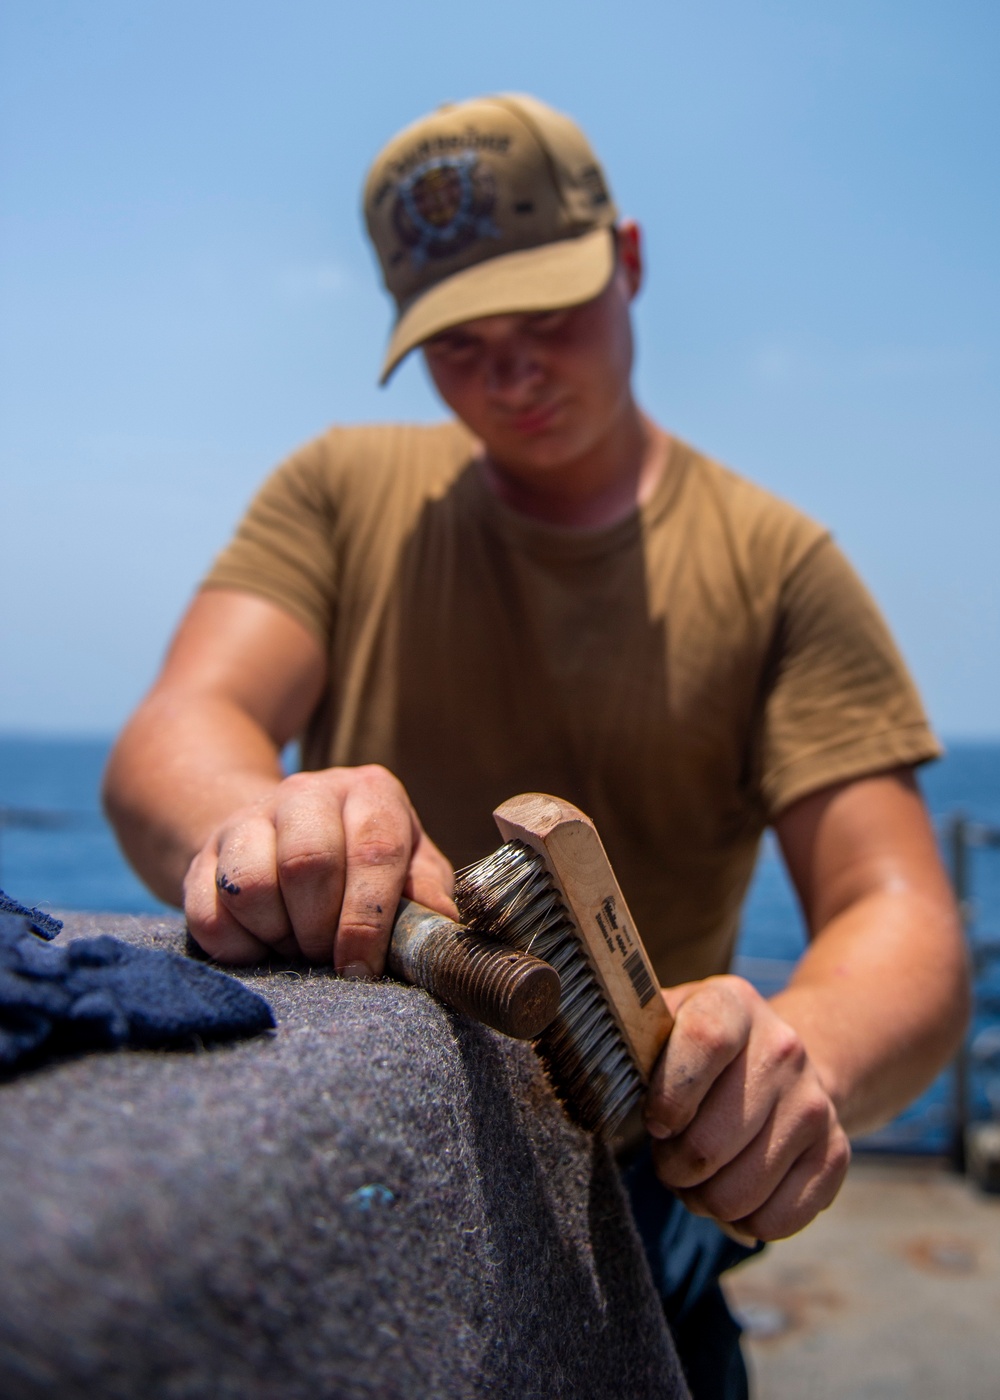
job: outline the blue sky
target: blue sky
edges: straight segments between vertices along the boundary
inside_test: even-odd
[[[945,735],[1000,735],[1000,81],[1000,6],[975,0],[812,0],[808,5],[747,0],[637,3],[347,4],[314,0],[5,0],[0,9],[0,488],[2,492],[0,728],[112,732],[150,681],[172,625],[260,479],[291,449],[333,422],[438,416],[416,359],[384,392],[374,385],[389,316],[360,227],[359,190],[369,159],[396,129],[441,101],[501,89],[533,91],[581,120],[603,158],[621,208],[645,225],[650,276],[638,310],[640,397],[663,424],[827,522],[877,594]]]

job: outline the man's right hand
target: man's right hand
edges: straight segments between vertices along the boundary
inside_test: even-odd
[[[283,780],[267,795],[235,811],[221,823],[190,863],[184,882],[184,909],[191,934],[208,955],[226,964],[251,964],[273,953],[332,964],[346,975],[373,976],[382,972],[398,901],[403,894],[454,919],[458,916],[452,900],[453,873],[447,860],[425,833],[401,783],[384,768],[372,765],[298,773]]]

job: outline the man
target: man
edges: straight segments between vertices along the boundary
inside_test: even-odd
[[[849,1162],[848,1137],[898,1112],[949,1058],[965,1025],[965,960],[957,917],[911,768],[939,753],[902,664],[873,605],[822,529],[671,437],[643,413],[633,397],[630,306],[642,282],[640,230],[618,217],[598,161],[576,125],[532,98],[494,97],[442,109],[400,134],[378,157],[365,188],[367,223],[399,312],[382,377],[417,346],[453,421],[439,427],[340,429],[300,452],[266,485],[182,623],[159,679],[118,742],[106,780],[107,805],[134,866],[161,896],[183,906],[193,935],[218,960],[245,964],[273,950],[331,963],[347,976],[379,975],[400,893],[451,914],[451,867],[492,849],[491,807],[520,790],[548,790],[575,801],[595,818],[677,1019],[644,1108],[658,1177],[689,1209],[766,1240],[795,1232],[834,1199]],[[769,1002],[726,970],[760,835],[773,825],[812,939],[788,989]],[[301,735],[306,771],[283,779],[278,754]]]

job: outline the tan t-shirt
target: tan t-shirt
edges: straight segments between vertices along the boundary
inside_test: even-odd
[[[457,866],[475,860],[500,844],[490,813],[503,800],[522,791],[546,791],[573,801],[595,820],[644,941],[665,985],[726,969],[762,830],[791,801],[832,782],[939,754],[911,682],[876,607],[826,532],[792,508],[675,440],[666,472],[649,504],[624,522],[593,532],[548,526],[517,516],[488,492],[461,425],[337,428],[297,453],[266,482],[205,584],[259,593],[302,621],[330,655],[329,687],[302,740],[305,767],[382,762],[403,781],[428,832]]]

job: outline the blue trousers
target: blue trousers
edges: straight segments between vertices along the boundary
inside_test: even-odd
[[[694,1400],[749,1400],[748,1377],[740,1346],[741,1327],[729,1310],[719,1283],[720,1274],[763,1249],[763,1245],[745,1247],[729,1239],[712,1221],[691,1215],[656,1179],[648,1144],[622,1172],[634,1218],[657,1290]]]

